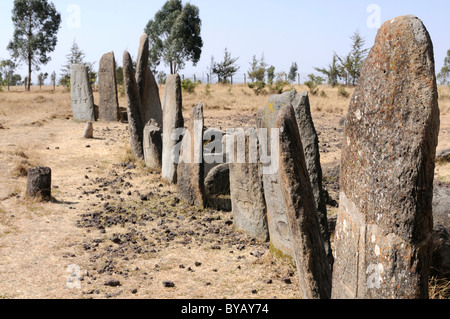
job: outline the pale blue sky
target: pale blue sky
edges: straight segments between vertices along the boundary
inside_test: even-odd
[[[437,71],[442,67],[444,58],[450,46],[450,0],[430,0],[426,1],[410,0],[387,1],[383,0],[343,0],[339,1],[325,0],[229,0],[225,1],[207,0],[189,0],[199,7],[202,21],[202,35],[204,42],[202,57],[196,68],[190,63],[179,73],[189,76],[195,73],[199,79],[207,70],[212,55],[220,62],[225,46],[230,51],[233,57],[239,57],[238,63],[241,67],[236,78],[242,78],[254,54],[259,58],[264,52],[266,63],[276,66],[276,71],[289,71],[292,62],[297,62],[303,82],[308,74],[314,72],[314,67],[326,66],[330,62],[334,51],[342,55],[348,53],[350,46],[349,36],[358,29],[366,40],[366,47],[370,48],[373,44],[377,30],[372,24],[377,12],[369,9],[374,8],[379,9],[379,16],[382,22],[400,15],[413,14],[419,17],[425,24],[434,42]],[[41,69],[49,74],[55,70],[58,76],[74,39],[85,53],[87,61],[98,63],[103,53],[114,51],[118,65],[122,64],[123,51],[128,50],[132,56],[136,57],[140,37],[147,23],[163,5],[166,0],[54,0],[55,7],[62,15],[62,27],[59,32],[57,49],[51,54],[52,61]],[[11,15],[14,0],[3,0],[0,15],[0,58],[9,58],[9,53],[6,48],[13,34]],[[18,71],[23,77],[26,73],[25,66]],[[158,69],[168,73],[168,68],[162,65]],[[32,77],[35,82],[36,73]]]

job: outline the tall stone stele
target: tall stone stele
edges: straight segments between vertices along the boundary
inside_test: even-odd
[[[127,111],[130,136],[130,144],[135,158],[140,159],[144,159],[143,139],[144,129],[144,122],[143,124],[140,111],[141,107],[139,92],[135,77],[135,74],[131,57],[129,52],[125,51],[123,55],[123,66],[124,84],[127,100]]]
[[[333,263],[333,259],[328,229],[327,212],[322,183],[322,171],[320,161],[319,142],[311,114],[308,94],[291,91],[278,95],[271,96],[264,108],[258,111],[257,116],[257,123],[260,133],[260,145],[263,149],[262,153],[264,157],[269,155],[269,159],[262,158],[262,165],[265,172],[263,176],[264,193],[267,205],[271,246],[277,251],[287,256],[294,257],[295,255],[292,238],[291,238],[287,221],[287,213],[285,205],[282,199],[282,192],[275,160],[277,150],[271,147],[278,145],[272,142],[278,143],[276,138],[272,136],[272,129],[276,129],[276,120],[279,110],[285,106],[292,106],[294,110],[296,120],[299,131],[309,176],[310,178],[320,229],[330,265]],[[265,129],[267,132],[265,136],[261,136]]]
[[[116,122],[120,120],[118,96],[116,76],[116,66],[114,53],[110,52],[103,55],[100,61],[98,76],[98,80],[99,106],[99,120],[109,122]]]
[[[373,47],[363,65],[360,80],[351,101],[346,123],[344,146],[342,157],[340,205],[335,238],[335,257],[332,298],[357,299],[402,299],[427,298],[433,227],[432,200],[436,149],[440,124],[433,47],[431,38],[421,20],[413,16],[401,16],[384,23],[379,30]]]
[[[267,215],[267,209],[264,197],[264,193],[261,172],[261,166],[258,159],[259,149],[257,132],[255,128],[251,127],[246,129],[237,129],[233,133],[226,136],[227,158],[229,162],[229,173],[231,200],[235,227],[245,232],[251,236],[263,242],[269,240],[269,233]]]
[[[174,74],[167,77],[165,90],[162,101],[163,109],[163,143],[162,166],[162,180],[169,184],[177,184],[177,168],[179,160],[179,154],[182,135],[180,131],[184,128],[184,120],[182,112],[182,99],[181,80],[179,74]]]
[[[303,299],[329,299],[331,295],[331,270],[322,235],[312,187],[306,162],[301,139],[293,106],[285,105],[277,114],[276,126],[279,131],[279,166],[278,173],[284,206],[286,211],[286,218],[292,240],[299,281]]]
[[[149,67],[149,39],[147,34],[143,34],[140,39],[136,71],[136,80],[139,92],[141,104],[140,112],[142,120],[142,123],[147,123],[153,119],[162,129],[163,121],[162,106],[161,104],[158,85],[152,72]]]
[[[73,64],[71,67],[71,100],[73,116],[75,120],[84,121],[90,121],[94,122],[96,120],[95,115],[93,94],[91,86],[89,82],[88,68],[86,66],[78,64]]]
[[[187,129],[184,135],[181,147],[180,156],[180,162],[177,169],[178,193],[181,198],[191,205],[194,205],[201,208],[205,207],[206,201],[204,189],[204,174],[203,151],[203,131],[204,127],[203,104],[199,103],[193,108],[191,116],[187,124]]]

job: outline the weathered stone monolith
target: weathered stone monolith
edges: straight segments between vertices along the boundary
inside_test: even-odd
[[[87,122],[85,128],[83,135],[83,138],[88,139],[92,139],[94,136],[94,132],[93,123],[91,122]]]
[[[135,74],[130,54],[125,50],[123,57],[123,63],[124,83],[127,100],[127,112],[130,136],[130,143],[134,156],[138,159],[144,159],[143,140],[143,135],[144,125],[141,120],[142,118],[140,112],[140,98],[138,88],[136,83]]]
[[[226,144],[229,162],[229,173],[232,210],[234,218],[234,223],[237,228],[256,238],[261,241],[267,241],[269,238],[269,233],[267,217],[267,210],[264,198],[260,164],[258,160],[258,136],[254,128],[238,129],[232,134],[227,134]],[[232,133],[229,129],[226,133]]]
[[[432,40],[421,20],[413,16],[401,16],[384,23],[378,32],[375,43],[363,65],[358,85],[351,100],[346,122],[344,146],[342,155],[340,204],[335,239],[335,260],[333,278],[333,298],[394,299],[427,298],[432,245],[433,218],[432,213],[433,183],[436,151],[440,122]]]
[[[165,91],[163,97],[163,144],[162,167],[162,180],[167,183],[174,184],[177,182],[177,164],[179,161],[179,150],[176,146],[180,144],[182,137],[179,131],[184,128],[184,121],[182,111],[182,93],[180,76],[176,74],[167,76]]]
[[[120,120],[118,97],[117,85],[116,76],[116,66],[114,53],[110,52],[103,55],[100,61],[99,68],[98,77],[99,109],[99,120],[109,122],[116,122]]]
[[[303,299],[329,299],[331,295],[331,270],[321,232],[314,194],[309,175],[294,109],[291,105],[285,105],[278,113],[276,126],[279,130],[279,166],[278,173],[282,194],[288,225],[292,239],[295,257]]]
[[[304,155],[313,191],[314,197],[320,228],[330,265],[333,263],[333,258],[329,235],[326,204],[322,182],[322,171],[320,161],[319,142],[311,114],[308,93],[299,93],[294,90],[280,95],[271,96],[265,108],[259,111],[257,115],[258,129],[267,129],[267,140],[262,141],[262,146],[269,150],[262,152],[269,154],[269,158],[273,159],[276,154],[277,150],[271,151],[271,129],[275,128],[275,123],[278,112],[284,106],[288,105],[293,106],[303,147]],[[268,167],[273,166],[268,173],[263,174],[264,188],[268,211],[271,242],[274,248],[289,256],[294,257],[294,253],[287,226],[286,213],[283,201],[281,199],[281,190],[278,181],[277,169],[272,161],[263,160],[264,167]]]
[[[27,182],[27,195],[31,198],[36,198],[45,201],[51,201],[51,182],[52,172],[50,168],[46,167],[36,167],[28,169]]]
[[[177,171],[178,193],[181,198],[188,203],[202,208],[205,207],[204,178],[203,149],[203,130],[204,126],[203,109],[203,104],[199,103],[194,107],[190,118],[187,124],[187,129],[185,132],[182,143],[180,154],[180,160]]]
[[[136,76],[136,81],[138,86],[141,102],[141,107],[140,111],[143,123],[148,123],[152,118],[161,128],[163,124],[163,117],[158,85],[152,72],[149,67],[149,40],[147,34],[143,34],[140,40],[140,44],[138,54]]]
[[[144,152],[144,156],[146,167],[155,170],[161,170],[162,162],[162,136],[161,129],[154,120],[149,121],[144,128],[143,144]]]
[[[73,64],[71,67],[71,99],[73,116],[75,120],[84,121],[95,121],[94,102],[93,94],[91,86],[89,82],[88,70],[87,66],[82,65],[78,64]]]

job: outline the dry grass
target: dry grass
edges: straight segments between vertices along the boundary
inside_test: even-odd
[[[450,281],[442,279],[432,278],[430,280],[429,287],[430,299],[450,299]]]
[[[107,229],[106,234],[93,230],[80,229],[75,226],[82,213],[101,210],[106,200],[113,204],[126,204],[131,207],[141,205],[139,194],[155,193],[154,202],[146,203],[145,211],[169,208],[168,216],[157,218],[143,228],[136,228],[143,231],[159,230],[161,218],[168,219],[181,228],[185,225],[178,217],[185,217],[187,209],[181,204],[175,207],[171,206],[177,192],[176,187],[161,184],[160,176],[142,167],[142,162],[134,160],[129,143],[127,125],[120,123],[94,123],[95,139],[83,140],[84,124],[71,120],[70,94],[61,87],[55,93],[49,86],[40,91],[38,87],[31,92],[24,92],[22,88],[11,88],[11,92],[0,92],[0,298],[104,298],[111,295],[120,298],[268,298],[299,298],[298,280],[291,266],[267,253],[266,245],[247,245],[242,251],[224,244],[222,250],[212,250],[210,245],[220,239],[217,235],[207,233],[193,236],[190,248],[175,244],[156,252],[128,259],[113,258],[111,238],[113,233],[124,234],[129,230],[119,227]],[[189,116],[192,106],[201,101],[205,104],[205,125],[220,128],[254,125],[254,112],[266,104],[269,95],[255,96],[252,90],[243,85],[199,85],[193,94],[183,94],[185,118]],[[320,140],[332,146],[322,157],[323,162],[330,163],[338,160],[341,129],[338,122],[346,114],[350,98],[338,96],[338,88],[320,87],[324,94],[310,97],[313,116],[321,135]],[[49,166],[53,170],[53,184],[59,187],[52,190],[54,201],[44,204],[24,197],[26,186],[25,173],[29,166]],[[440,104],[442,116],[440,148],[450,147],[450,88],[440,87]],[[118,290],[103,285],[107,277],[96,272],[112,259],[117,270],[129,270],[127,279],[115,272],[123,284]],[[68,290],[65,285],[68,274],[65,269],[72,264],[78,264],[91,275],[85,275],[81,290]],[[231,218],[230,214],[202,210],[190,212],[198,218],[198,223],[193,223],[193,232],[200,232],[203,217],[219,216],[218,225]],[[102,186],[103,181],[117,176],[134,185],[130,197],[124,189]],[[433,298],[440,298],[448,293],[448,284],[432,283],[429,287]],[[449,165],[437,165],[437,178],[450,178]],[[83,244],[104,238],[95,251],[85,251]],[[161,284],[163,280],[173,280],[176,284],[175,289],[165,289]],[[101,199],[97,192],[87,196],[82,192],[100,189],[104,195]],[[134,169],[118,167],[120,163],[134,164]],[[258,250],[266,252],[259,259],[251,255]],[[126,98],[122,95],[118,100],[121,106],[126,106]],[[298,91],[307,91],[306,86],[293,86]],[[293,284],[285,285],[283,278],[291,278]],[[93,256],[104,253],[103,257],[92,261]],[[136,295],[131,293],[132,288],[139,288]],[[98,93],[94,91],[94,97],[98,102]],[[351,97],[353,89],[346,88]],[[195,261],[201,263],[200,267],[194,266]],[[164,90],[162,86],[159,91],[162,97]],[[246,237],[235,231],[236,236]],[[186,271],[190,266],[195,272]],[[255,289],[257,294],[250,293]]]

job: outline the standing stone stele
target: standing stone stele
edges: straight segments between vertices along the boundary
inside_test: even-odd
[[[89,80],[88,70],[87,66],[82,65],[78,64],[73,64],[71,67],[71,100],[73,116],[75,120],[84,121],[90,121],[94,122],[96,118],[95,119],[94,101],[92,89]]]
[[[154,119],[160,128],[163,124],[163,117],[158,85],[152,72],[149,67],[149,39],[147,34],[143,34],[140,40],[140,44],[138,54],[136,74],[136,80],[139,91],[141,103],[141,107],[140,111],[142,118],[142,123],[148,123],[150,120]]]
[[[144,155],[145,162],[147,167],[154,170],[161,170],[162,162],[162,136],[160,128],[154,120],[152,120],[145,126],[144,131],[143,141]]]
[[[264,196],[260,164],[258,160],[258,136],[254,128],[238,129],[232,134],[227,135],[226,142],[229,162],[229,173],[232,210],[234,218],[234,223],[237,228],[244,231],[248,234],[263,242],[269,240],[269,233],[267,217],[267,209]],[[230,145],[232,151],[230,154]]]
[[[50,168],[46,167],[36,167],[28,169],[27,182],[27,195],[31,198],[35,198],[40,199],[44,201],[51,201],[51,183],[52,179],[51,178],[52,172]]]
[[[136,83],[135,74],[131,57],[129,53],[125,50],[123,57],[123,63],[124,83],[127,100],[127,112],[130,136],[130,142],[133,153],[136,159],[144,159],[143,140],[143,133],[144,127],[141,119],[142,119],[140,112],[140,98],[138,88]]]
[[[289,228],[294,248],[295,257],[303,299],[329,299],[331,295],[331,270],[321,232],[314,194],[309,175],[294,109],[291,105],[285,105],[278,113],[276,127],[280,130],[279,137],[279,167],[278,174]]]
[[[384,23],[379,30],[373,47],[363,65],[357,88],[351,100],[346,122],[344,146],[342,157],[340,205],[335,238],[335,260],[333,278],[333,298],[390,299],[400,299],[429,298],[428,285],[432,246],[433,217],[432,212],[433,184],[436,149],[440,124],[433,49],[432,41],[423,23],[415,16],[401,16]]]
[[[182,136],[178,131],[184,128],[184,120],[182,112],[182,93],[180,76],[176,74],[167,77],[164,95],[163,96],[163,142],[162,169],[162,180],[169,184],[176,184],[177,180],[177,164],[179,161],[179,149],[175,146],[180,145],[180,143]]]
[[[299,93],[294,90],[278,95],[271,96],[264,109],[260,110],[257,115],[257,123],[259,129],[267,129],[267,141],[261,141],[263,147],[266,147],[268,151],[266,153],[273,157],[276,152],[275,149],[272,155],[271,145],[272,141],[271,133],[271,129],[275,128],[275,123],[278,112],[284,106],[288,105],[293,106],[303,148],[304,154],[313,192],[322,237],[329,261],[330,265],[334,264],[330,241],[328,226],[326,202],[322,185],[322,172],[320,160],[319,142],[318,137],[313,121],[310,109],[309,98],[307,92]],[[269,227],[272,246],[284,254],[289,256],[294,257],[294,253],[287,226],[286,213],[283,201],[281,199],[281,190],[278,181],[277,169],[272,162],[268,163],[264,162],[263,167],[273,166],[272,173],[263,175],[263,182],[269,217]]]
[[[99,120],[109,122],[116,122],[120,120],[118,96],[116,76],[116,66],[114,53],[110,52],[102,56],[100,63],[98,75],[98,79],[99,107]]]
[[[203,109],[203,104],[199,103],[194,107],[190,118],[188,122],[187,127],[182,143],[180,155],[180,162],[178,166],[178,194],[182,199],[191,205],[204,208],[206,203],[204,189],[204,175],[203,152],[203,130],[204,126]]]

